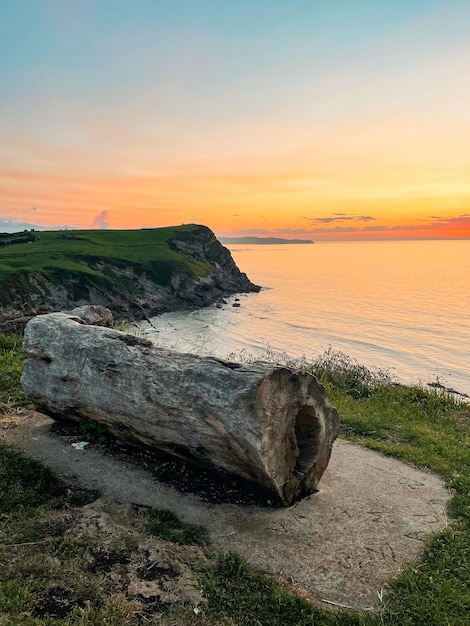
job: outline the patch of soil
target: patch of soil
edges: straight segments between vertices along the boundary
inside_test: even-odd
[[[135,601],[139,604],[141,613],[149,615],[162,611],[173,605],[199,606],[204,601],[194,572],[205,566],[206,558],[201,549],[194,546],[179,546],[142,533],[142,520],[148,508],[100,499],[82,509],[82,518],[73,531],[74,536],[89,546],[90,561],[87,565],[88,570],[95,574],[106,574],[106,595],[121,594],[130,602]]]
[[[41,531],[44,536],[53,537],[59,537],[63,535],[67,531],[71,529],[74,525],[76,520],[76,516],[72,515],[68,515],[56,520],[43,522],[41,525]]]
[[[465,424],[470,424],[470,410],[466,409],[461,411],[460,412],[457,416],[457,420],[462,423]]]
[[[181,573],[171,566],[165,567],[160,565],[156,562],[151,562],[143,565],[136,570],[136,574],[138,575],[140,579],[145,581],[154,580],[158,579],[167,580],[178,577]]]
[[[64,619],[70,614],[75,607],[85,607],[86,603],[85,598],[75,598],[72,590],[59,586],[54,586],[43,593],[33,606],[31,613],[32,617],[43,618],[49,618]]]
[[[250,482],[221,471],[219,472],[196,465],[182,459],[177,459],[162,451],[153,451],[124,444],[116,440],[111,435],[107,435],[104,441],[90,441],[87,447],[112,456],[124,462],[149,471],[161,482],[172,486],[182,493],[192,493],[198,496],[204,501],[212,504],[229,503],[244,506],[277,507],[283,505],[276,498],[275,494],[270,494]],[[51,427],[51,433],[70,442],[88,440],[86,435],[77,423],[57,421]]]
[[[9,410],[3,413],[3,408],[0,404],[0,439],[4,432],[10,429],[17,427],[25,418],[30,416],[32,414],[24,409],[18,409],[14,411]]]
[[[126,565],[130,562],[130,556],[126,551],[103,547],[104,546],[94,546],[89,552],[91,562],[89,563],[88,568],[92,573],[109,572],[113,570],[115,566]]]

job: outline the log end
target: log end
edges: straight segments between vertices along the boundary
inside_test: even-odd
[[[277,368],[260,385],[258,410],[264,414],[264,422],[271,424],[266,430],[261,452],[266,468],[266,475],[272,478],[272,487],[283,504],[288,505],[315,492],[330,459],[333,444],[339,433],[340,419],[337,410],[328,403],[325,389],[312,374],[305,372],[295,372],[286,368]]]

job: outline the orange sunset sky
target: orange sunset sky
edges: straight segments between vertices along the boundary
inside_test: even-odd
[[[370,0],[236,0],[175,0],[171,2],[114,0],[29,0],[25,2],[2,2],[0,11],[0,232],[32,228],[138,228],[197,222],[209,225],[219,236],[270,235],[321,240],[415,238],[470,238],[470,1],[397,0],[389,3]]]

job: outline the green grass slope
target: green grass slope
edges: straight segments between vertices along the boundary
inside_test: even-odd
[[[35,239],[22,243],[22,232],[15,237],[0,237],[0,300],[0,305],[8,303],[10,289],[30,291],[31,287],[25,277],[33,272],[54,281],[68,275],[82,278],[86,284],[91,282],[110,281],[110,274],[103,274],[99,267],[103,262],[121,268],[132,268],[139,274],[145,274],[158,284],[167,285],[173,271],[178,271],[194,276],[206,276],[209,272],[209,264],[186,257],[171,249],[170,241],[179,234],[196,229],[194,225],[185,226],[139,230],[118,230],[47,231],[30,233]]]
[[[136,320],[149,318],[164,312],[210,305],[220,298],[234,293],[259,291],[259,287],[253,284],[239,269],[227,249],[223,247],[209,228],[203,225],[193,224],[155,229],[129,230],[88,230],[0,233],[0,332],[10,334],[21,333],[29,319],[35,315],[69,309],[88,304],[102,305],[109,308],[116,319]]]

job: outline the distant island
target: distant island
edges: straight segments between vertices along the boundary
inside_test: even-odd
[[[231,238],[229,237],[218,237],[219,241],[223,244],[257,244],[313,244],[314,241],[306,239],[288,239],[272,237],[262,237],[250,236],[248,237]]]

